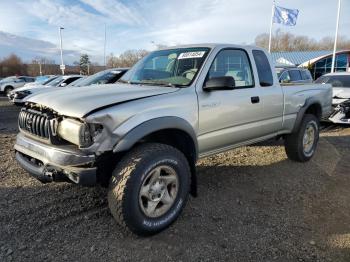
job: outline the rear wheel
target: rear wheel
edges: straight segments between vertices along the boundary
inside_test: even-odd
[[[12,86],[8,86],[7,87],[6,86],[4,90],[6,95],[7,96],[14,88]]]
[[[289,135],[285,139],[285,148],[288,158],[295,161],[301,162],[305,162],[311,159],[315,152],[319,138],[319,122],[316,116],[310,114],[306,114],[303,119],[298,131]]]
[[[168,145],[152,143],[139,146],[125,155],[113,172],[109,188],[108,201],[111,212],[119,225],[130,230],[139,235],[151,235],[159,232],[167,227],[175,221],[180,214],[187,200],[190,186],[190,169],[186,158],[180,151]]]

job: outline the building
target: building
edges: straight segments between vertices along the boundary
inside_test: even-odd
[[[276,67],[293,67],[297,66],[307,68],[309,69],[314,79],[316,79],[322,75],[330,72],[332,63],[332,51],[317,50],[319,51],[304,51],[282,52],[275,52],[271,53],[271,55]],[[335,71],[342,72],[350,72],[350,50],[336,51],[336,56]]]

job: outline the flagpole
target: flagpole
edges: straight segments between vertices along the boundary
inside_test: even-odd
[[[106,69],[106,24],[105,22],[105,26],[104,30],[105,28],[104,33],[104,66]]]
[[[275,0],[273,2],[271,16],[270,26],[269,41],[268,52],[271,53],[271,46],[272,34],[273,20],[275,8]]]
[[[337,16],[336,27],[335,36],[333,52],[332,63],[331,69],[331,73],[333,73],[335,68],[335,61],[336,55],[337,41],[338,35],[339,21],[341,5],[341,0],[338,0],[338,7]]]

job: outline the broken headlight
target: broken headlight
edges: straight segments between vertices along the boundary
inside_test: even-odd
[[[79,146],[80,147],[87,147],[91,145],[95,140],[95,139],[102,130],[102,126],[98,124],[92,124],[84,123],[74,119],[66,118],[59,122],[58,127],[58,133],[61,138]]]

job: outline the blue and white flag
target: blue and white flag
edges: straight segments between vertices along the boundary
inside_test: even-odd
[[[289,26],[295,26],[296,24],[297,19],[299,11],[298,9],[289,9],[277,6],[275,6],[274,13],[273,22]]]

